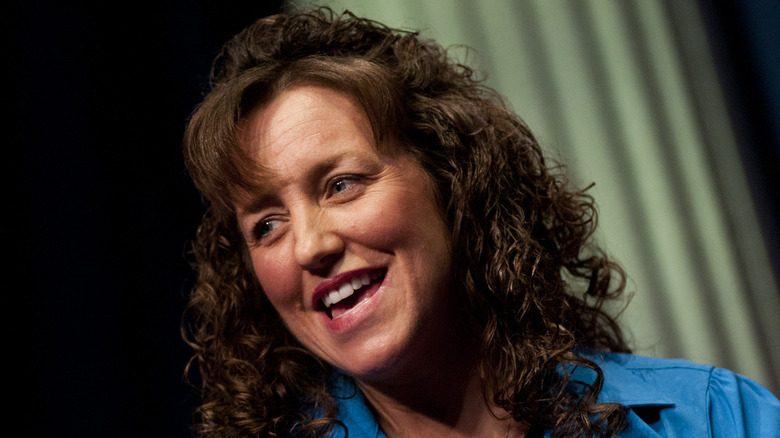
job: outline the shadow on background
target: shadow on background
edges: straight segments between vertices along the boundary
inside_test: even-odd
[[[8,375],[13,391],[11,424],[20,424],[22,436],[93,437],[189,437],[188,425],[196,394],[183,382],[182,371],[190,353],[179,336],[179,322],[191,276],[185,257],[187,242],[193,235],[203,208],[181,163],[180,140],[185,120],[199,99],[212,58],[223,41],[254,19],[278,9],[280,1],[162,1],[147,7],[134,3],[55,1],[30,1],[7,7],[3,20],[9,46],[4,60],[7,121],[4,166],[5,187],[11,188],[4,210],[3,241],[11,244],[4,291],[8,346],[3,358],[13,369]],[[777,202],[777,112],[768,111],[768,94],[742,87],[769,71],[751,62],[751,70],[734,70],[731,85],[736,99],[756,117],[764,117],[766,126],[743,126],[742,135],[757,135],[745,141],[760,158],[756,162],[769,200]],[[725,5],[710,8],[710,24],[737,26],[745,38],[735,41],[730,34],[722,34],[720,64],[728,66],[736,52],[746,56],[742,46],[755,44],[744,32],[744,20],[737,23],[722,15]],[[777,68],[777,46],[770,68]]]
[[[780,282],[780,2],[773,0],[732,1],[728,0],[699,0],[706,26],[708,37],[717,67],[735,134],[769,251],[776,278]]]

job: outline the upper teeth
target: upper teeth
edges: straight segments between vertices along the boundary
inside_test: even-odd
[[[343,284],[336,289],[331,291],[321,299],[326,307],[329,307],[352,295],[357,290],[369,284],[371,280],[368,274],[362,274],[361,276],[353,278],[353,279]]]

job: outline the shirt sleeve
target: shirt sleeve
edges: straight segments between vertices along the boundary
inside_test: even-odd
[[[766,388],[751,380],[727,370],[715,368],[711,373],[707,396],[709,415],[710,436],[714,438],[739,437],[769,437],[780,438],[780,401],[770,392]]]

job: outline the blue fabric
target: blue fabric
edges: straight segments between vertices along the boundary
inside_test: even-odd
[[[603,369],[604,385],[599,397],[599,402],[617,402],[629,407],[628,426],[619,436],[628,438],[641,437],[759,437],[780,438],[780,402],[768,390],[751,380],[726,370],[680,360],[660,359],[613,353],[587,355]],[[350,438],[385,438],[362,394],[348,377],[340,376],[335,380],[333,394],[339,405],[339,418],[348,428]],[[590,383],[596,374],[588,369],[578,368],[574,370],[574,379]],[[331,437],[345,437],[342,428],[336,427]]]

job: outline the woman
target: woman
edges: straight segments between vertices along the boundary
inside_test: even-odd
[[[597,222],[592,198],[583,191],[569,188],[563,168],[547,162],[531,132],[467,67],[450,60],[439,45],[367,20],[323,9],[261,19],[227,43],[213,65],[212,89],[193,115],[185,133],[185,159],[195,183],[211,204],[193,245],[199,274],[187,313],[187,335],[203,381],[197,428],[201,436],[515,436],[648,436],[673,433],[698,437],[695,427],[716,428],[729,437],[736,427],[751,432],[778,430],[778,403],[764,388],[731,373],[678,361],[661,361],[630,356],[619,327],[601,306],[623,292],[623,271],[589,241]],[[741,418],[741,403],[764,405],[760,423]]]

